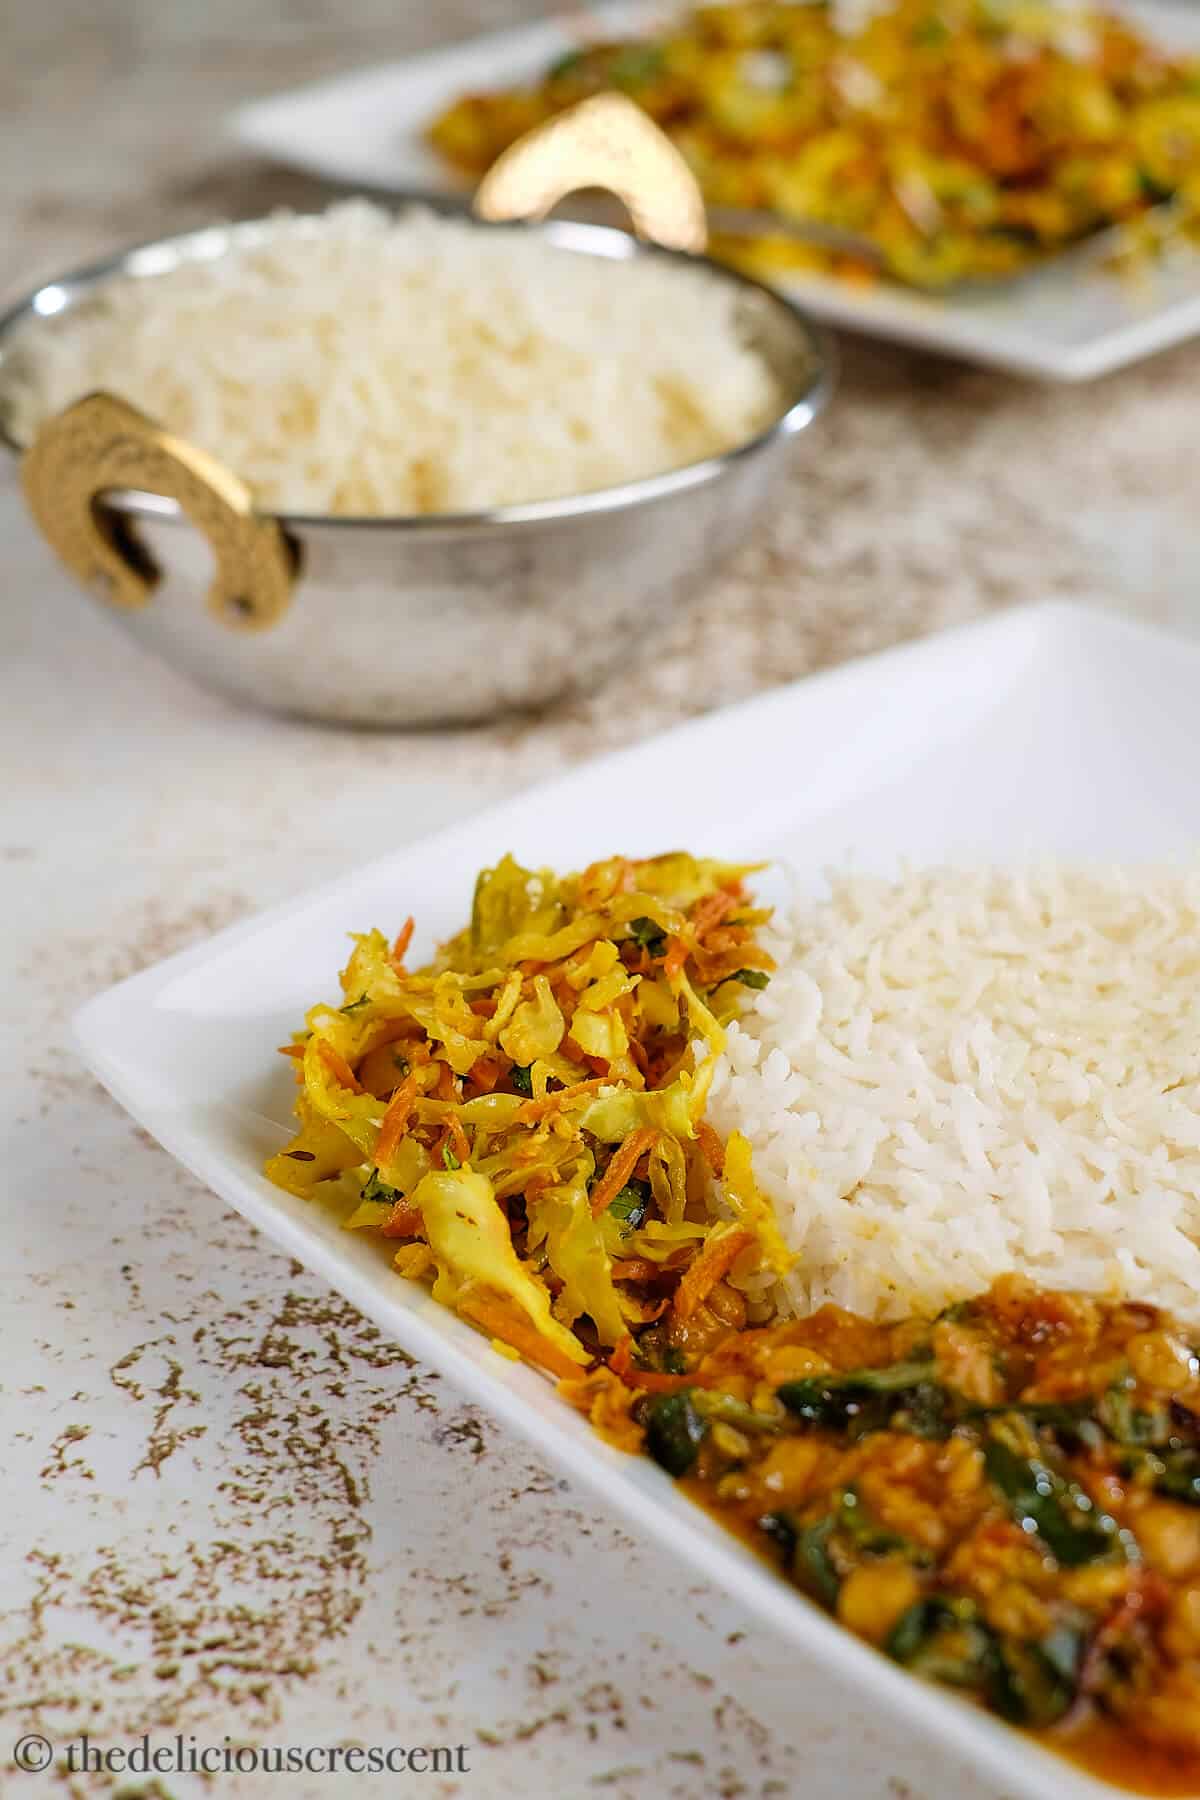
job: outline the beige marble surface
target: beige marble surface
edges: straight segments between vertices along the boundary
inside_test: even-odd
[[[1039,593],[1078,594],[1188,622],[1200,553],[1194,498],[1200,346],[1081,391],[1041,389],[880,347],[846,343],[841,395],[782,504],[695,606],[606,690],[545,716],[444,737],[368,738],[243,716],[142,659],[60,579],[26,524],[10,474],[1,475],[0,895],[6,939],[0,1024],[0,1128],[6,1172],[0,1259],[4,1325],[0,1767],[22,1729],[127,1745],[143,1731],[220,1742],[467,1744],[469,1774],[389,1785],[368,1777],[287,1781],[289,1795],[389,1792],[997,1799],[959,1767],[869,1715],[819,1671],[803,1669],[728,1602],[643,1545],[267,1247],[168,1160],[81,1074],[66,1041],[71,1008],[119,974],[359,859],[369,844],[402,841],[572,759],[812,668]],[[211,218],[324,197],[317,184],[248,162],[221,138],[222,115],[241,99],[514,16],[499,0],[419,7],[393,0],[301,0],[284,7],[154,0],[0,2],[0,292],[126,242]],[[162,1793],[268,1792],[269,1778],[166,1778]],[[12,1792],[64,1791],[47,1776],[24,1776]],[[68,1781],[78,1793],[122,1787],[119,1777]]]

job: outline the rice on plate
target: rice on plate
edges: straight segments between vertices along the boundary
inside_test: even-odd
[[[880,1319],[935,1312],[1014,1270],[1064,1287],[1152,1300],[1188,1317],[1200,1312],[1200,869],[1098,870],[1047,867],[1026,872],[939,869],[907,872],[894,882],[865,874],[833,874],[827,899],[802,899],[766,940],[779,971],[730,1028],[712,1091],[711,1116],[718,1131],[742,1130],[751,1142],[757,1176],[798,1259],[774,1298],[800,1315],[827,1300]]]

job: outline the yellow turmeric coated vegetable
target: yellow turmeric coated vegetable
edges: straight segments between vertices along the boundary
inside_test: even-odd
[[[520,134],[598,91],[615,90],[633,98],[668,135],[691,166],[709,203],[818,222],[871,240],[888,274],[922,289],[1010,274],[1105,226],[1136,219],[1168,195],[1193,205],[1200,185],[1200,60],[1161,49],[1116,13],[1032,0],[883,0],[867,7],[746,0],[687,9],[652,38],[583,42],[525,87],[462,95],[428,126],[430,142],[449,162],[476,180]],[[874,265],[777,237],[715,239],[714,250],[764,273],[789,267],[828,266],[863,281]]]
[[[404,963],[412,921],[392,945],[379,930],[358,935],[342,978],[343,1006],[316,1005],[287,1051],[299,1080],[297,1136],[266,1165],[270,1178],[294,1194],[338,1202],[348,1229],[397,1242],[396,1266],[511,1349],[559,1375],[571,1375],[667,1318],[691,1319],[715,1282],[745,1281],[761,1297],[789,1261],[768,1206],[755,1187],[744,1139],[724,1147],[703,1116],[726,1020],[747,988],[766,985],[773,965],[756,941],[766,917],[743,891],[746,869],[677,853],[650,859],[608,858],[571,877],[531,871],[507,858],[477,880],[470,924],[426,967],[410,973]]]

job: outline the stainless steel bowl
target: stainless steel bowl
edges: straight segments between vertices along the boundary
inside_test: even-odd
[[[595,681],[626,657],[634,637],[685,597],[741,539],[787,465],[796,440],[820,414],[831,392],[833,353],[826,334],[782,297],[714,262],[710,273],[737,291],[739,325],[770,363],[786,398],[780,414],[762,433],[725,454],[628,485],[477,514],[357,518],[277,514],[298,569],[287,608],[263,630],[237,630],[203,604],[212,579],[212,551],[176,501],[158,494],[109,487],[102,496],[105,530],[157,575],[149,604],[113,613],[127,631],[173,666],[229,697],[280,712],[348,724],[400,727],[473,722],[505,710],[535,706]],[[17,338],[65,315],[113,275],[146,277],[264,240],[272,225],[261,219],[162,240],[44,285],[0,320],[0,441],[20,453],[10,429],[4,390]],[[567,252],[619,262],[648,257],[692,266],[697,259],[645,244],[617,229],[556,220],[537,225],[477,224],[478,230],[538,231]]]

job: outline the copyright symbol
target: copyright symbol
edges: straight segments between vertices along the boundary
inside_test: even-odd
[[[13,1759],[18,1768],[26,1772],[40,1772],[48,1768],[53,1759],[53,1747],[47,1738],[38,1734],[27,1734],[17,1741],[13,1749]]]

